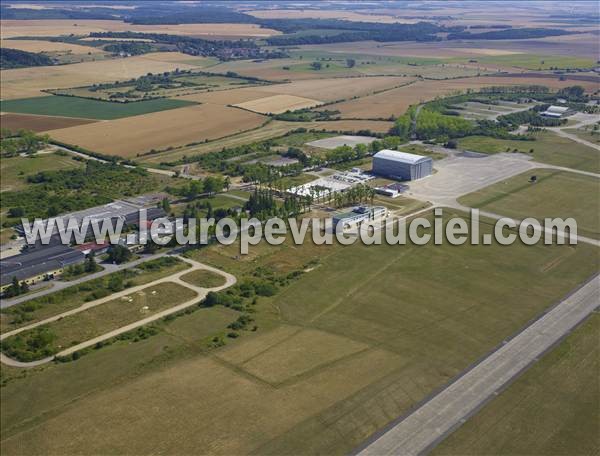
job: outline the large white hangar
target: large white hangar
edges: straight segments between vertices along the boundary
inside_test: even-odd
[[[381,150],[375,154],[373,158],[372,171],[375,174],[398,180],[417,180],[432,174],[433,168],[433,160],[429,157],[398,151],[389,150]]]

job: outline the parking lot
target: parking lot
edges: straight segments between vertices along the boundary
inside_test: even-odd
[[[414,198],[429,201],[435,203],[453,205],[458,197],[490,185],[494,183],[536,167],[536,164],[530,161],[530,157],[520,154],[509,154],[501,153],[493,155],[455,155],[436,162],[435,167],[436,172],[432,175],[420,180],[409,183],[409,190],[404,194]]]

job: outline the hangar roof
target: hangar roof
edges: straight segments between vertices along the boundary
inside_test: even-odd
[[[564,106],[559,106],[551,105],[547,110],[548,113],[553,113],[562,114],[568,111],[569,109],[568,107]]]
[[[397,151],[384,149],[378,152],[374,156],[374,158],[379,158],[411,164],[415,164],[431,160],[430,157],[423,156],[400,151]]]

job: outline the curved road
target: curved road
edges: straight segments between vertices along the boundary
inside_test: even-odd
[[[107,302],[165,282],[173,282],[192,290],[196,292],[196,296],[185,302],[109,332],[66,349],[53,356],[32,362],[20,362],[0,353],[0,362],[10,366],[24,368],[35,367],[52,361],[55,356],[66,356],[78,351],[137,328],[197,304],[199,299],[203,299],[209,291],[219,291],[236,284],[236,279],[233,275],[212,267],[181,256],[176,256],[181,260],[189,263],[192,267],[163,278],[141,285],[133,287],[97,300],[86,303],[79,307],[0,335],[0,341],[30,329],[79,313]],[[181,276],[196,270],[206,270],[219,274],[225,278],[225,282],[222,286],[211,288],[204,288],[195,286],[182,280]]]
[[[89,281],[118,271],[133,268],[142,263],[160,258],[172,254],[169,250],[149,255],[145,255],[138,259],[117,265],[111,264],[100,264],[104,268],[97,272],[82,277],[67,281],[55,281],[47,282],[52,286],[37,291],[33,290],[29,293],[17,297],[0,300],[0,308],[4,309],[39,297],[59,291],[63,289]]]
[[[570,126],[554,127],[550,127],[546,129],[550,130],[558,135],[600,151],[600,145],[591,142],[586,140],[564,130],[571,129],[577,129],[585,126],[594,124],[600,121],[599,117],[596,115],[591,115],[579,113],[572,117],[573,120],[577,120],[579,122]]]

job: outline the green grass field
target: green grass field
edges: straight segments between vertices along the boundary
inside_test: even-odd
[[[54,153],[52,154],[39,154],[32,157],[22,157],[2,158],[0,165],[0,187],[1,191],[11,191],[23,189],[28,185],[27,181],[27,177],[43,171],[51,171],[77,168],[83,166],[82,162],[74,160],[70,155],[61,155]]]
[[[397,64],[404,65],[408,64],[417,65],[434,65],[444,63],[447,59],[442,59],[429,57],[395,56],[380,55],[359,53],[344,53],[315,50],[303,50],[294,50],[290,52],[291,57],[301,60],[306,60],[311,59],[320,61],[324,64],[330,62],[344,62],[348,59],[354,59],[357,65],[366,65],[368,61],[373,65],[390,65]]]
[[[472,136],[463,138],[458,141],[460,149],[484,153],[495,153],[516,151],[532,155],[534,160],[543,163],[597,173],[600,173],[600,157],[597,151],[590,147],[556,135],[550,132],[544,132],[535,134],[536,141],[520,141],[499,139],[485,136]],[[533,148],[533,153],[528,152]]]
[[[517,54],[507,54],[509,55],[487,56],[477,56],[476,59],[479,63],[486,64],[495,64],[511,66],[531,70],[567,69],[584,68],[590,68],[594,67],[595,63],[593,59],[572,56],[556,55]]]
[[[149,261],[139,266],[136,271],[126,275],[122,273],[113,273],[100,278],[79,285],[75,285],[45,296],[33,299],[6,309],[2,310],[0,314],[0,329],[4,332],[39,321],[80,306],[94,299],[93,293],[102,290],[106,290],[108,295],[107,285],[112,277],[116,275],[123,275],[125,282],[130,286],[142,285],[189,268],[189,264],[178,260],[174,262],[170,259],[168,265],[163,264],[163,259]]]
[[[47,345],[51,352],[55,354],[69,347],[101,335],[189,300],[196,296],[195,292],[181,285],[170,282],[164,282],[107,302],[74,315],[68,316],[39,327],[46,329],[53,335],[53,340]],[[15,346],[15,341],[20,339],[26,341],[31,340],[31,335],[37,333],[38,328],[24,331],[3,341],[3,350],[8,345],[7,354],[11,354],[10,346]],[[25,357],[25,361],[32,360]],[[26,346],[31,345],[27,341]]]
[[[2,111],[8,112],[43,115],[73,117],[106,120],[116,119],[178,108],[198,104],[192,101],[169,99],[159,99],[126,103],[117,103],[81,98],[49,95],[49,96],[2,101]]]
[[[118,344],[90,353],[76,362],[29,371],[21,379],[9,369],[5,375],[10,380],[3,391],[1,442],[4,454],[76,453],[132,453],[163,452],[194,453],[198,448],[207,453],[234,454],[347,454],[364,439],[407,410],[437,387],[441,386],[597,270],[599,250],[592,246],[461,246],[325,246],[285,244],[281,246],[260,245],[251,249],[250,255],[238,258],[235,246],[212,246],[189,254],[233,273],[240,279],[248,277],[259,267],[286,274],[316,260],[306,273],[271,298],[260,298],[253,316],[259,329],[204,355],[197,340],[211,332],[203,321],[212,318],[220,325],[229,318],[222,308],[203,309],[178,319],[150,339],[133,344]],[[159,432],[165,421],[174,424],[177,433]],[[181,338],[176,325],[187,330]]]
[[[598,454],[600,443],[598,438],[600,397],[598,378],[600,354],[600,316],[593,314],[590,318],[507,389],[445,440],[431,453],[436,456],[449,455],[518,454],[573,455]]]
[[[302,185],[315,180],[319,178],[315,176],[307,173],[303,173],[296,176],[287,176],[276,180],[273,185],[275,189],[280,187],[280,186],[286,189],[293,187]]]
[[[590,142],[596,144],[600,145],[600,131],[594,131],[591,126],[586,128],[572,129],[566,129],[565,132],[572,134],[580,138]]]
[[[229,209],[237,207],[242,207],[245,202],[237,198],[228,196],[226,192],[222,194],[218,194],[210,198],[202,198],[197,201],[210,203],[213,209]]]
[[[438,153],[431,150],[425,145],[417,144],[405,144],[407,145],[402,145],[398,147],[398,151],[399,150],[406,152],[430,157],[434,160],[439,160],[447,157],[442,153]]]
[[[547,217],[576,218],[578,229],[578,234],[600,240],[600,219],[598,215],[598,209],[600,202],[600,179],[578,174],[547,169],[538,169],[527,172],[490,186],[460,198],[459,202],[464,205],[519,219],[533,217],[540,220]],[[537,176],[538,182],[534,184],[527,182],[532,174]]]
[[[186,274],[181,277],[182,280],[195,286],[206,288],[212,288],[216,287],[221,286],[225,283],[224,277],[220,275],[207,270],[196,270]]]

